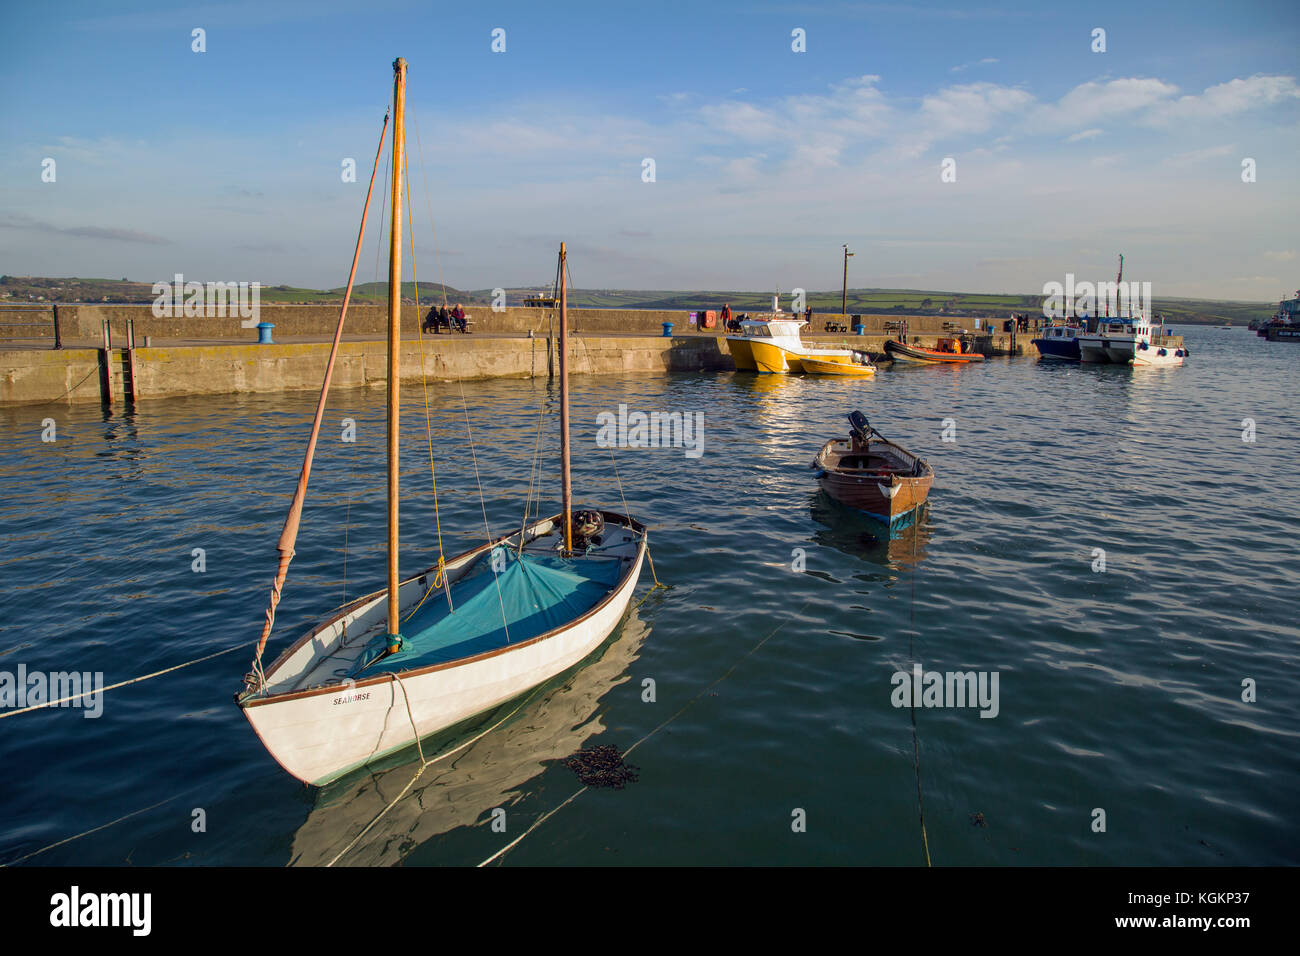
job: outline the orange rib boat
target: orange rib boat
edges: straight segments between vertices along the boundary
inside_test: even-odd
[[[892,339],[886,341],[884,348],[887,354],[898,360],[926,363],[953,363],[960,364],[984,361],[984,355],[975,352],[963,351],[962,341],[958,338],[939,339],[937,350]]]

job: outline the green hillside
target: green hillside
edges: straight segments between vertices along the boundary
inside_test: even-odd
[[[848,290],[847,309],[848,313],[947,314],[1003,318],[1012,313],[1039,313],[1043,296],[1036,294],[978,294],[931,290],[866,288]],[[569,291],[569,303],[576,308],[621,308],[684,311],[719,309],[729,302],[734,313],[769,311],[772,292],[575,289]],[[152,283],[121,279],[21,277],[0,276],[0,301],[23,302],[152,303]],[[1156,297],[1153,304],[1171,323],[1243,325],[1270,317],[1277,308],[1275,303]],[[260,301],[270,304],[332,304],[341,302],[345,288],[319,290],[280,285],[261,287]],[[842,307],[840,290],[807,293],[807,303],[818,314],[838,313]],[[368,282],[354,286],[353,302],[379,304],[387,301],[388,282]],[[447,302],[480,305],[492,302],[493,290],[466,291],[447,286],[445,292]],[[419,302],[441,305],[444,287],[436,282],[419,282]],[[506,305],[522,306],[525,298],[542,290],[535,288],[506,289]],[[401,286],[404,300],[415,301],[416,284],[408,281]],[[781,296],[781,307],[790,310],[791,302],[788,293]]]

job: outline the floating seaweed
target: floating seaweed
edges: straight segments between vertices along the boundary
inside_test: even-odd
[[[603,745],[580,751],[562,761],[564,765],[575,772],[579,778],[586,786],[610,788],[620,790],[628,783],[638,781],[639,767],[624,763],[622,755],[616,747],[609,745]]]

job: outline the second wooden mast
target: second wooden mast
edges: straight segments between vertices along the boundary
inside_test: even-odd
[[[560,321],[559,342],[561,439],[563,522],[565,553],[570,555],[573,549],[572,538],[572,496],[570,464],[567,323],[567,259],[565,242],[560,245]]]
[[[389,286],[387,392],[388,592],[387,614],[388,622],[388,651],[395,654],[400,648],[399,573],[399,513],[400,349],[402,225],[402,174],[404,166],[404,97],[407,62],[399,57],[394,63],[394,121]]]

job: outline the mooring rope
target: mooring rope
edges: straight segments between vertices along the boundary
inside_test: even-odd
[[[500,726],[533,699],[541,688],[537,688],[531,693],[516,707],[494,724],[462,744],[431,759],[425,759],[419,735],[410,706],[409,696],[404,684],[396,673],[389,673],[402,689],[407,712],[413,731],[421,765],[411,779],[397,796],[391,801],[350,841],[348,845],[326,864],[327,868],[331,867],[354,847],[409,791],[427,767],[467,748]]]
[[[123,687],[179,670],[231,652],[242,646],[246,647],[247,642],[245,641],[220,651],[161,670],[103,687],[64,697],[56,700],[33,704],[23,708],[0,713],[1,719],[81,699],[87,696]]]
[[[16,865],[47,851],[74,841],[80,838],[105,829],[123,821],[174,801],[201,788],[201,786],[196,786],[144,808],[129,813],[109,822],[58,841],[10,861],[0,864],[0,868]]]
[[[92,376],[99,372],[100,368],[97,364],[86,376],[75,385],[67,389],[61,395],[54,399],[48,401],[56,401],[69,395],[83,384]]]
[[[914,752],[914,766],[916,778],[919,820],[926,865],[932,866],[925,821],[919,751],[919,738],[917,729],[915,692],[912,693],[910,711]],[[913,528],[912,543],[911,597],[909,631],[909,658],[915,663],[913,644],[915,632],[915,586],[917,569],[916,554],[916,540],[921,515],[918,514]]]
[[[627,757],[638,747],[677,719],[711,690],[727,679],[741,664],[755,653],[790,622],[783,621],[738,659],[721,676],[705,687],[668,718],[638,740],[625,751],[622,756]],[[476,866],[481,867],[489,865],[509,852],[542,824],[590,788],[585,785],[551,810],[545,813],[517,838],[481,862]],[[809,600],[795,613],[796,617],[804,612],[813,602]]]

